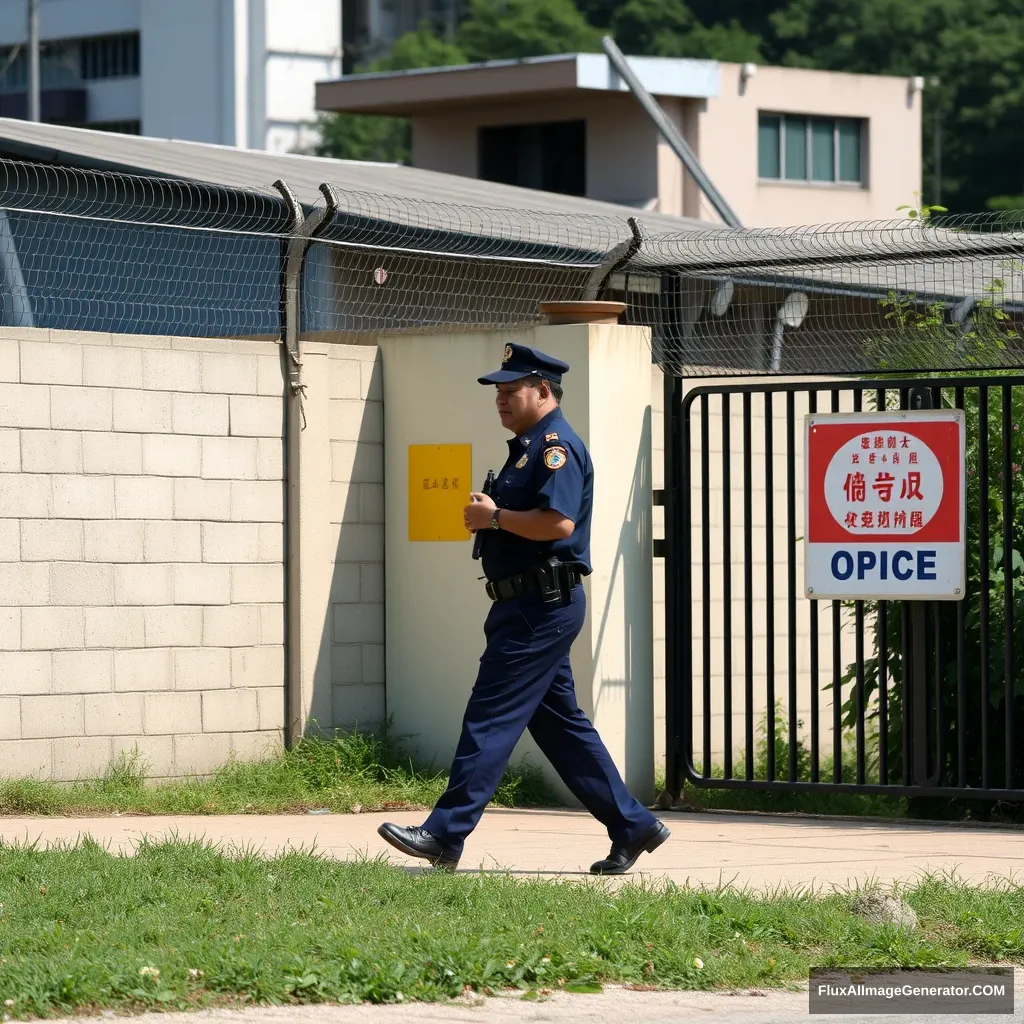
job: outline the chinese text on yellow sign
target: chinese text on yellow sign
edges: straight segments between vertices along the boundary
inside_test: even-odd
[[[409,541],[463,541],[471,538],[471,533],[465,528],[462,511],[469,502],[469,496],[473,489],[471,482],[471,444],[453,445],[410,445],[408,453]]]

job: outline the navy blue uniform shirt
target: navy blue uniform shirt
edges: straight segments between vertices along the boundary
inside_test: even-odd
[[[575,523],[575,529],[568,538],[545,542],[531,541],[504,530],[485,529],[481,553],[482,569],[489,580],[499,580],[545,562],[553,556],[564,562],[577,562],[585,575],[591,573],[590,536],[593,499],[593,465],[586,447],[557,407],[521,437],[513,437],[508,441],[509,457],[494,482],[491,496],[498,507],[518,511],[551,508]]]

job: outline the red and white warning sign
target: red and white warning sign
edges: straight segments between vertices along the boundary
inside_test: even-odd
[[[923,410],[876,413],[812,414],[806,417],[806,468],[805,593],[810,599],[955,600],[963,598],[965,583],[965,419],[963,410]]]

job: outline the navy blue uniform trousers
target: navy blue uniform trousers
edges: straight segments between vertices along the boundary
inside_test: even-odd
[[[578,584],[572,591],[570,604],[544,604],[539,598],[527,594],[493,603],[484,625],[486,647],[465,713],[446,791],[422,826],[454,854],[461,854],[466,837],[472,832],[501,780],[514,747],[526,728],[567,786],[591,814],[605,825],[612,843],[632,843],[657,823],[655,816],[630,794],[597,732],[577,703],[568,653],[584,622],[586,607],[584,589]]]

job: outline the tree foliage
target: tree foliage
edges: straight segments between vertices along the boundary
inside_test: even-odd
[[[411,162],[411,142],[409,121],[403,118],[343,113],[322,116],[319,123],[321,138],[316,155],[345,159],[405,163]],[[357,70],[371,72],[382,72],[464,64],[468,59],[465,52],[456,44],[447,42],[433,34],[427,25],[423,25],[416,31],[405,34],[396,41],[389,54]]]
[[[500,59],[513,59],[571,52],[600,52],[600,32],[590,25],[571,0],[472,0],[467,18],[460,26],[456,35],[457,42],[473,62]]]
[[[390,70],[570,52],[598,52],[601,33],[610,32],[626,54],[708,58],[734,62],[751,61],[843,71],[925,77],[922,123],[925,197],[959,211],[984,209],[990,198],[1024,196],[1024,173],[1018,152],[1019,126],[1024,118],[1024,0],[574,0],[469,0],[452,42],[445,42],[427,26],[398,40],[388,56],[361,70]],[[408,127],[402,124],[343,116],[325,119],[324,153],[366,159],[408,159]],[[934,157],[936,130],[941,137],[941,201],[937,196]]]

